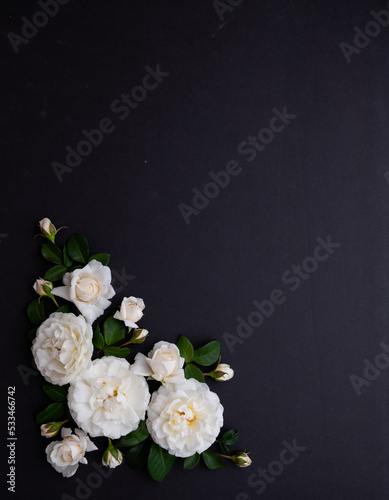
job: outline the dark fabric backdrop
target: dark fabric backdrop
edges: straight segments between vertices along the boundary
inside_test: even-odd
[[[198,345],[213,339],[221,340],[223,361],[232,364],[236,376],[226,384],[210,383],[225,405],[225,428],[237,428],[240,436],[236,449],[250,449],[253,465],[245,470],[233,466],[211,473],[202,464],[192,471],[183,471],[179,462],[161,485],[123,465],[97,487],[78,494],[78,498],[236,499],[346,500],[389,499],[388,359],[381,343],[389,344],[388,321],[389,292],[387,242],[389,197],[388,86],[389,17],[381,13],[381,27],[370,11],[389,11],[386,1],[289,0],[213,2],[209,0],[64,1],[50,20],[35,14],[42,9],[37,1],[2,0],[1,52],[2,68],[0,247],[2,287],[1,398],[3,402],[2,485],[7,498],[35,497],[44,500],[77,498],[77,481],[89,479],[94,466],[80,466],[76,477],[65,479],[47,464],[44,449],[47,444],[33,418],[47,402],[38,376],[21,377],[32,358],[26,334],[30,327],[24,308],[34,296],[32,282],[46,270],[35,235],[38,221],[47,216],[57,225],[73,231],[86,234],[93,252],[108,251],[116,276],[117,302],[124,296],[144,297],[146,308],[142,325],[152,332],[143,351],[160,339],[175,342],[182,333]],[[16,452],[16,493],[7,492],[7,386],[16,386],[17,443]],[[94,136],[97,146],[79,145],[87,132],[100,126],[112,132]],[[119,101],[144,81],[151,89],[133,91],[139,105],[128,107]],[[277,465],[286,444],[300,446],[289,464]],[[272,298],[281,303],[270,306],[261,326],[257,305]],[[83,157],[66,158],[68,150],[80,146]],[[331,241],[334,247],[316,251],[319,239]],[[100,463],[99,453],[89,454],[90,463]],[[24,24],[34,19],[41,27],[23,28]],[[254,327],[237,327],[249,318]],[[210,171],[224,187],[215,187]]]

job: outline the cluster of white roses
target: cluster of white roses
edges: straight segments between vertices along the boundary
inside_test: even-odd
[[[223,424],[223,408],[217,395],[209,389],[208,385],[193,379],[186,379],[184,373],[184,360],[175,344],[163,341],[157,342],[147,356],[138,352],[132,365],[125,359],[112,356],[106,356],[92,361],[93,341],[92,323],[111,305],[110,299],[115,295],[111,282],[111,268],[93,259],[87,264],[63,275],[63,286],[55,288],[47,280],[37,280],[34,287],[39,295],[51,294],[74,303],[82,315],[64,312],[54,312],[39,326],[31,348],[38,369],[47,381],[58,386],[70,385],[67,397],[67,402],[71,416],[79,428],[73,432],[68,428],[62,428],[62,440],[53,442],[46,447],[47,458],[54,468],[66,477],[72,476],[80,463],[87,463],[84,453],[97,449],[89,437],[105,436],[110,439],[117,439],[137,429],[140,421],[146,419],[147,428],[154,442],[176,457],[188,457],[205,451],[214,443]],[[119,310],[113,317],[122,321],[130,328],[137,328],[137,322],[142,318],[145,305],[142,299],[130,296],[123,299]],[[118,449],[115,453],[104,453],[103,463],[112,467],[119,465],[124,457]],[[43,436],[54,437],[62,427],[62,423],[53,422],[41,426]],[[220,364],[216,369],[219,374],[219,380],[229,380],[234,374],[229,366]],[[41,221],[41,233],[48,237],[57,231],[47,218]],[[162,383],[160,388],[151,395],[146,380],[147,376]]]

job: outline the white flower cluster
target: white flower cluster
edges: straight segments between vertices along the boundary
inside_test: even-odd
[[[38,280],[34,286],[41,299],[46,293],[42,287],[47,285],[50,294],[72,301],[81,314],[55,312],[42,322],[37,331],[32,347],[35,363],[45,379],[52,384],[60,386],[70,384],[67,401],[71,416],[79,428],[73,432],[68,428],[61,428],[62,441],[52,442],[46,449],[48,462],[66,477],[73,476],[80,463],[87,463],[84,453],[97,449],[88,437],[106,436],[110,444],[103,458],[103,464],[114,468],[124,460],[121,452],[115,449],[110,440],[117,439],[137,429],[141,420],[146,419],[146,426],[154,442],[176,457],[188,457],[206,450],[214,443],[223,424],[223,408],[217,395],[209,389],[208,385],[193,379],[186,380],[184,373],[184,359],[176,345],[165,341],[157,342],[147,356],[138,352],[132,365],[127,360],[113,356],[107,356],[93,360],[92,324],[111,304],[110,300],[115,293],[111,283],[111,269],[96,260],[91,260],[87,265],[64,274],[62,286],[55,288],[47,280]],[[123,299],[119,310],[114,314],[114,318],[124,322],[128,328],[138,328],[137,322],[142,318],[145,305],[142,299],[131,296]],[[57,231],[48,218],[42,220],[41,225],[42,234],[53,242]],[[210,375],[218,381],[227,380],[233,376],[233,372],[228,365],[218,365],[216,375]],[[42,436],[53,437],[58,433],[63,423],[53,422],[42,425]],[[161,386],[151,397],[146,378],[161,382]],[[134,343],[141,343],[148,334],[147,330],[137,330],[133,336]]]

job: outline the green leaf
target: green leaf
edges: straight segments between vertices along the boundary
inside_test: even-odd
[[[69,256],[68,251],[66,245],[65,245],[63,249],[63,259],[64,265],[68,268],[72,265],[73,261]]]
[[[35,420],[37,424],[41,425],[48,422],[55,421],[59,421],[62,417],[64,413],[65,407],[64,402],[56,402],[51,404],[44,410],[37,415]]]
[[[110,345],[114,344],[123,339],[126,333],[126,329],[125,324],[121,321],[116,319],[111,316],[105,320],[103,325],[104,337],[106,344]]]
[[[86,239],[83,235],[79,234],[73,234],[70,238],[66,246],[68,254],[71,258],[77,262],[86,263],[88,259],[89,252],[89,248],[88,243]]]
[[[115,443],[115,446],[120,447],[129,447],[137,445],[144,441],[149,435],[149,433],[146,425],[145,420],[142,420],[139,425],[137,429],[124,436],[121,437],[118,442]]]
[[[41,251],[44,258],[49,261],[59,265],[63,265],[62,254],[62,252],[54,243],[50,242],[46,242],[41,244]]]
[[[170,471],[176,459],[176,457],[170,454],[165,450],[156,444],[157,443],[152,442],[151,449],[148,458],[147,463],[147,467],[150,475],[155,481],[160,482],[163,480]]]
[[[43,278],[46,280],[51,281],[57,281],[61,279],[67,271],[66,267],[61,265],[57,265],[48,270],[45,274]]]
[[[188,363],[192,360],[194,353],[194,349],[192,344],[187,337],[180,335],[180,336],[176,344],[179,349],[181,357],[183,357],[184,358],[186,363]]]
[[[114,356],[120,358],[124,358],[128,356],[131,352],[131,349],[126,347],[121,348],[117,347],[109,346],[104,349],[104,355],[107,356]]]
[[[59,402],[65,401],[67,399],[68,387],[69,386],[60,386],[52,384],[47,383],[42,385],[42,387],[47,396],[54,401]]]
[[[223,442],[226,445],[231,446],[235,444],[238,439],[239,433],[232,429],[233,430],[229,430],[222,434],[220,438],[219,437],[219,441]]]
[[[70,311],[70,306],[68,305],[64,305],[60,307],[54,312],[69,313]]]
[[[213,341],[198,349],[194,351],[193,361],[203,366],[209,366],[217,362],[220,355],[220,341]]]
[[[33,341],[36,335],[37,329],[37,327],[35,327],[30,330],[29,331],[27,334],[27,339],[31,341]]]
[[[225,465],[223,461],[221,456],[214,452],[210,450],[209,450],[202,452],[202,457],[206,465],[209,469],[214,470],[224,467]]]
[[[131,447],[126,455],[126,462],[132,467],[136,469],[140,469],[146,466],[149,454],[150,448],[150,440],[147,440],[137,445],[132,447]]]
[[[42,301],[41,301],[37,298],[36,297],[27,307],[27,315],[30,320],[34,325],[38,325],[44,321],[46,319]]]
[[[219,440],[218,445],[222,454],[226,455],[230,455],[229,449],[225,443]]]
[[[91,260],[95,260],[101,263],[105,266],[107,266],[109,262],[110,258],[110,255],[105,253],[99,253],[91,256],[88,261],[89,263]]]
[[[204,376],[200,369],[194,365],[193,364],[189,364],[185,367],[184,371],[186,379],[194,378],[200,382],[204,382]]]
[[[68,272],[71,272],[77,269],[81,269],[85,266],[79,265],[75,265],[77,266],[73,266],[68,269]]]
[[[186,458],[183,465],[184,470],[188,470],[194,468],[198,463],[200,459],[200,455],[197,453],[195,453],[195,454],[191,456]]]
[[[103,349],[105,345],[105,342],[99,326],[100,325],[97,325],[94,330],[93,339],[92,341],[94,346],[98,349]]]

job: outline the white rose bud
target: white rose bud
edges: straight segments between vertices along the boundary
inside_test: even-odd
[[[123,456],[122,452],[118,449],[114,447],[110,440],[110,444],[106,450],[103,455],[102,461],[103,465],[111,468],[115,468],[121,464],[123,460]]]
[[[50,219],[46,218],[44,218],[39,222],[40,228],[42,235],[49,239],[50,241],[54,242],[56,233],[58,232],[54,225],[52,224]]]
[[[37,279],[33,286],[34,289],[38,295],[43,296],[47,296],[47,294],[43,287],[44,286],[48,287],[50,290],[50,292],[53,288],[53,283],[49,281],[40,278],[38,279]]]
[[[213,378],[217,381],[222,382],[230,380],[234,375],[234,370],[228,364],[220,363],[212,373]]]
[[[140,298],[132,296],[123,298],[121,305],[120,310],[114,314],[114,318],[120,320],[124,322],[126,326],[133,328],[139,328],[135,321],[139,321],[143,315],[143,310],[145,307],[144,301]]]
[[[131,339],[131,343],[140,344],[144,342],[149,333],[148,330],[144,329],[136,329]]]
[[[42,436],[47,438],[51,438],[57,435],[62,427],[64,423],[65,422],[50,422],[40,426]]]
[[[239,467],[247,467],[251,465],[252,461],[246,452],[241,452],[234,455],[230,459]]]

